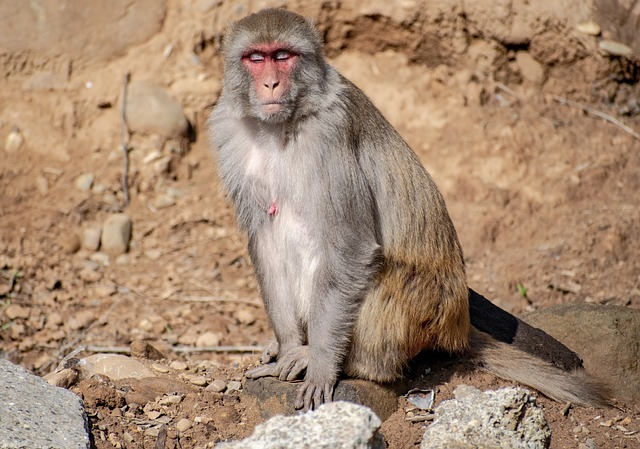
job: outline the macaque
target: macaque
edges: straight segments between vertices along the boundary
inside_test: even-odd
[[[442,350],[454,353],[469,353],[493,373],[534,387],[554,399],[586,405],[602,404],[605,399],[597,384],[581,371],[567,372],[472,326],[469,304],[474,293],[468,288],[462,250],[441,193],[413,151],[362,91],[331,67],[324,58],[321,36],[308,19],[283,9],[265,9],[230,25],[223,44],[224,78],[222,94],[209,119],[210,133],[222,181],[234,204],[239,225],[247,232],[249,254],[254,265],[264,304],[277,340],[263,351],[262,365],[245,373],[248,378],[272,376],[289,381],[303,377],[295,407],[309,409],[332,399],[333,389],[340,375],[382,382],[397,380],[410,360],[424,350]]]

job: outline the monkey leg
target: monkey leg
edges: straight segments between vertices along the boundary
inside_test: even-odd
[[[468,292],[463,276],[447,276],[427,274],[422,276],[417,269],[397,267],[383,271],[384,276],[367,296],[362,304],[355,324],[350,351],[345,361],[344,372],[347,376],[367,379],[380,382],[387,382],[400,378],[409,360],[424,350],[435,349],[457,352],[465,350],[468,346],[470,327],[468,305]]]

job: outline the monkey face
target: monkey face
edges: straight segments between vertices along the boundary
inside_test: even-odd
[[[242,65],[252,80],[249,98],[253,112],[259,119],[269,122],[278,122],[283,121],[290,117],[294,105],[295,93],[293,78],[294,71],[301,57],[287,45],[275,42],[273,43],[253,45],[244,52],[241,59]]]

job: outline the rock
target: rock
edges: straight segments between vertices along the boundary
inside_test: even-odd
[[[68,389],[72,386],[78,381],[79,377],[79,373],[76,369],[72,368],[66,368],[55,372],[47,374],[44,378],[49,384],[54,386]]]
[[[227,387],[226,382],[223,382],[225,381],[219,379],[215,379],[204,389],[207,391],[211,391],[216,393],[220,393],[225,391]]]
[[[141,379],[129,378],[114,382],[124,391],[124,396],[126,403],[130,405],[135,404],[142,406],[154,400],[167,394],[178,394],[183,395],[194,390],[195,388],[177,379],[154,377],[149,377]]]
[[[6,308],[4,312],[7,319],[11,320],[18,319],[28,319],[30,312],[30,308],[18,305],[19,304],[11,304]]]
[[[67,390],[49,385],[45,380],[30,373],[24,369],[0,358],[0,420],[0,448],[90,448],[90,442],[87,421],[81,401],[76,395]]]
[[[211,332],[206,332],[200,335],[199,335],[196,341],[196,347],[209,347],[218,346],[220,343],[221,337],[219,333]]]
[[[523,51],[516,52],[516,63],[524,79],[536,84],[542,84],[545,79],[545,71],[543,66],[533,58],[529,52]]]
[[[175,199],[171,196],[167,194],[159,194],[153,201],[153,206],[157,209],[162,209],[170,207],[174,205],[175,203]]]
[[[48,181],[45,177],[40,175],[36,177],[36,186],[39,192],[42,196],[46,196],[48,194],[49,190],[49,185]]]
[[[632,49],[628,46],[619,42],[608,40],[603,40],[598,43],[600,49],[610,54],[618,56],[631,56],[633,53]]]
[[[584,365],[588,372],[607,383],[611,387],[613,394],[621,399],[636,402],[640,401],[640,310],[623,307],[588,304],[576,304],[559,306],[532,313],[526,317],[527,321],[545,331],[578,353],[583,359]]]
[[[178,421],[176,425],[176,429],[180,432],[183,432],[187,430],[192,427],[192,422],[188,419],[184,418],[179,421]]]
[[[256,320],[255,314],[248,310],[244,309],[240,309],[240,310],[235,311],[234,316],[236,320],[239,324],[249,325],[253,324]]]
[[[133,340],[130,345],[131,355],[135,357],[145,358],[151,360],[161,360],[165,358],[165,357],[159,350],[149,343],[145,341],[141,340]]]
[[[132,224],[130,218],[125,214],[120,213],[111,215],[104,221],[101,238],[101,244],[103,250],[112,254],[121,254],[127,252],[131,235]]]
[[[156,134],[166,138],[177,138],[188,135],[189,124],[179,104],[174,100],[160,87],[142,82],[133,82],[129,87],[126,111],[127,123],[131,131],[146,134]]]
[[[586,21],[576,25],[576,29],[580,32],[587,35],[596,36],[600,35],[601,31],[601,27],[597,23],[593,21]]]
[[[123,355],[115,354],[96,354],[83,359],[86,364],[81,368],[88,374],[84,377],[88,377],[93,374],[101,374],[106,376],[113,380],[118,380],[128,378],[140,379],[154,376],[154,374],[142,363],[132,358]]]
[[[76,178],[75,186],[79,191],[86,192],[90,191],[95,179],[93,173],[85,173]]]
[[[506,388],[495,391],[482,392],[474,387],[460,385],[454,392],[456,399],[445,401],[435,409],[436,419],[427,429],[422,440],[420,449],[471,449],[475,448],[542,449],[549,447],[551,432],[541,410],[536,404],[535,400],[526,389],[518,388]]]
[[[246,379],[243,389],[243,393],[247,401],[254,404],[264,419],[279,414],[294,414],[298,412],[294,407],[297,394],[300,384],[281,381],[274,378],[266,377],[258,379]],[[349,401],[371,408],[376,415],[385,420],[398,409],[398,395],[389,387],[368,381],[355,379],[340,380],[336,385],[333,400],[338,401]]]
[[[83,0],[65,0],[64,3],[54,2],[46,2],[34,6],[28,2],[0,2],[0,48],[7,52],[58,55],[67,55],[73,58],[80,57],[86,59],[110,59],[125,52],[132,46],[146,41],[161,29],[165,15],[165,0],[113,0],[109,2],[87,2]]]
[[[227,385],[227,392],[238,391],[242,388],[242,385],[240,381],[229,381]]]
[[[21,147],[24,141],[24,139],[18,128],[14,127],[11,132],[7,136],[5,142],[5,146],[4,148],[6,153],[11,154],[16,153]]]
[[[173,369],[183,371],[181,370],[186,370],[188,369],[188,365],[184,362],[180,361],[172,361],[169,366]]]
[[[65,254],[74,254],[80,249],[81,245],[80,239],[76,233],[73,233],[68,235],[62,239],[62,249]]]
[[[91,251],[97,251],[100,245],[101,236],[102,230],[100,226],[91,226],[83,229],[82,232],[82,240],[81,244],[82,248]]]
[[[205,386],[209,383],[208,382],[206,377],[201,375],[190,375],[185,378],[192,384],[198,386]]]
[[[216,449],[232,449],[236,448],[257,449],[311,447],[318,447],[352,449],[381,449],[387,447],[378,431],[381,424],[380,419],[369,409],[360,405],[346,402],[333,402],[321,405],[317,411],[312,411],[296,416],[276,416],[257,426],[252,436],[242,441],[217,444]]]

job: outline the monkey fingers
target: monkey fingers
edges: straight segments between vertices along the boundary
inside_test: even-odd
[[[251,379],[255,379],[263,377],[277,377],[279,373],[276,361],[272,363],[269,363],[249,370],[245,373],[245,377]]]
[[[263,365],[267,364],[276,360],[279,352],[279,345],[278,341],[274,339],[266,346],[261,355],[260,359],[260,363]]]
[[[296,401],[294,405],[296,409],[303,409],[306,411],[313,409],[317,409],[321,404],[332,401],[334,386],[334,381],[326,382],[322,385],[317,385],[307,380],[303,384],[299,389]]]
[[[302,373],[307,368],[309,359],[308,350],[308,346],[304,345],[293,348],[280,355],[277,364],[280,368],[280,372],[278,376],[280,380],[292,381],[299,377]]]

